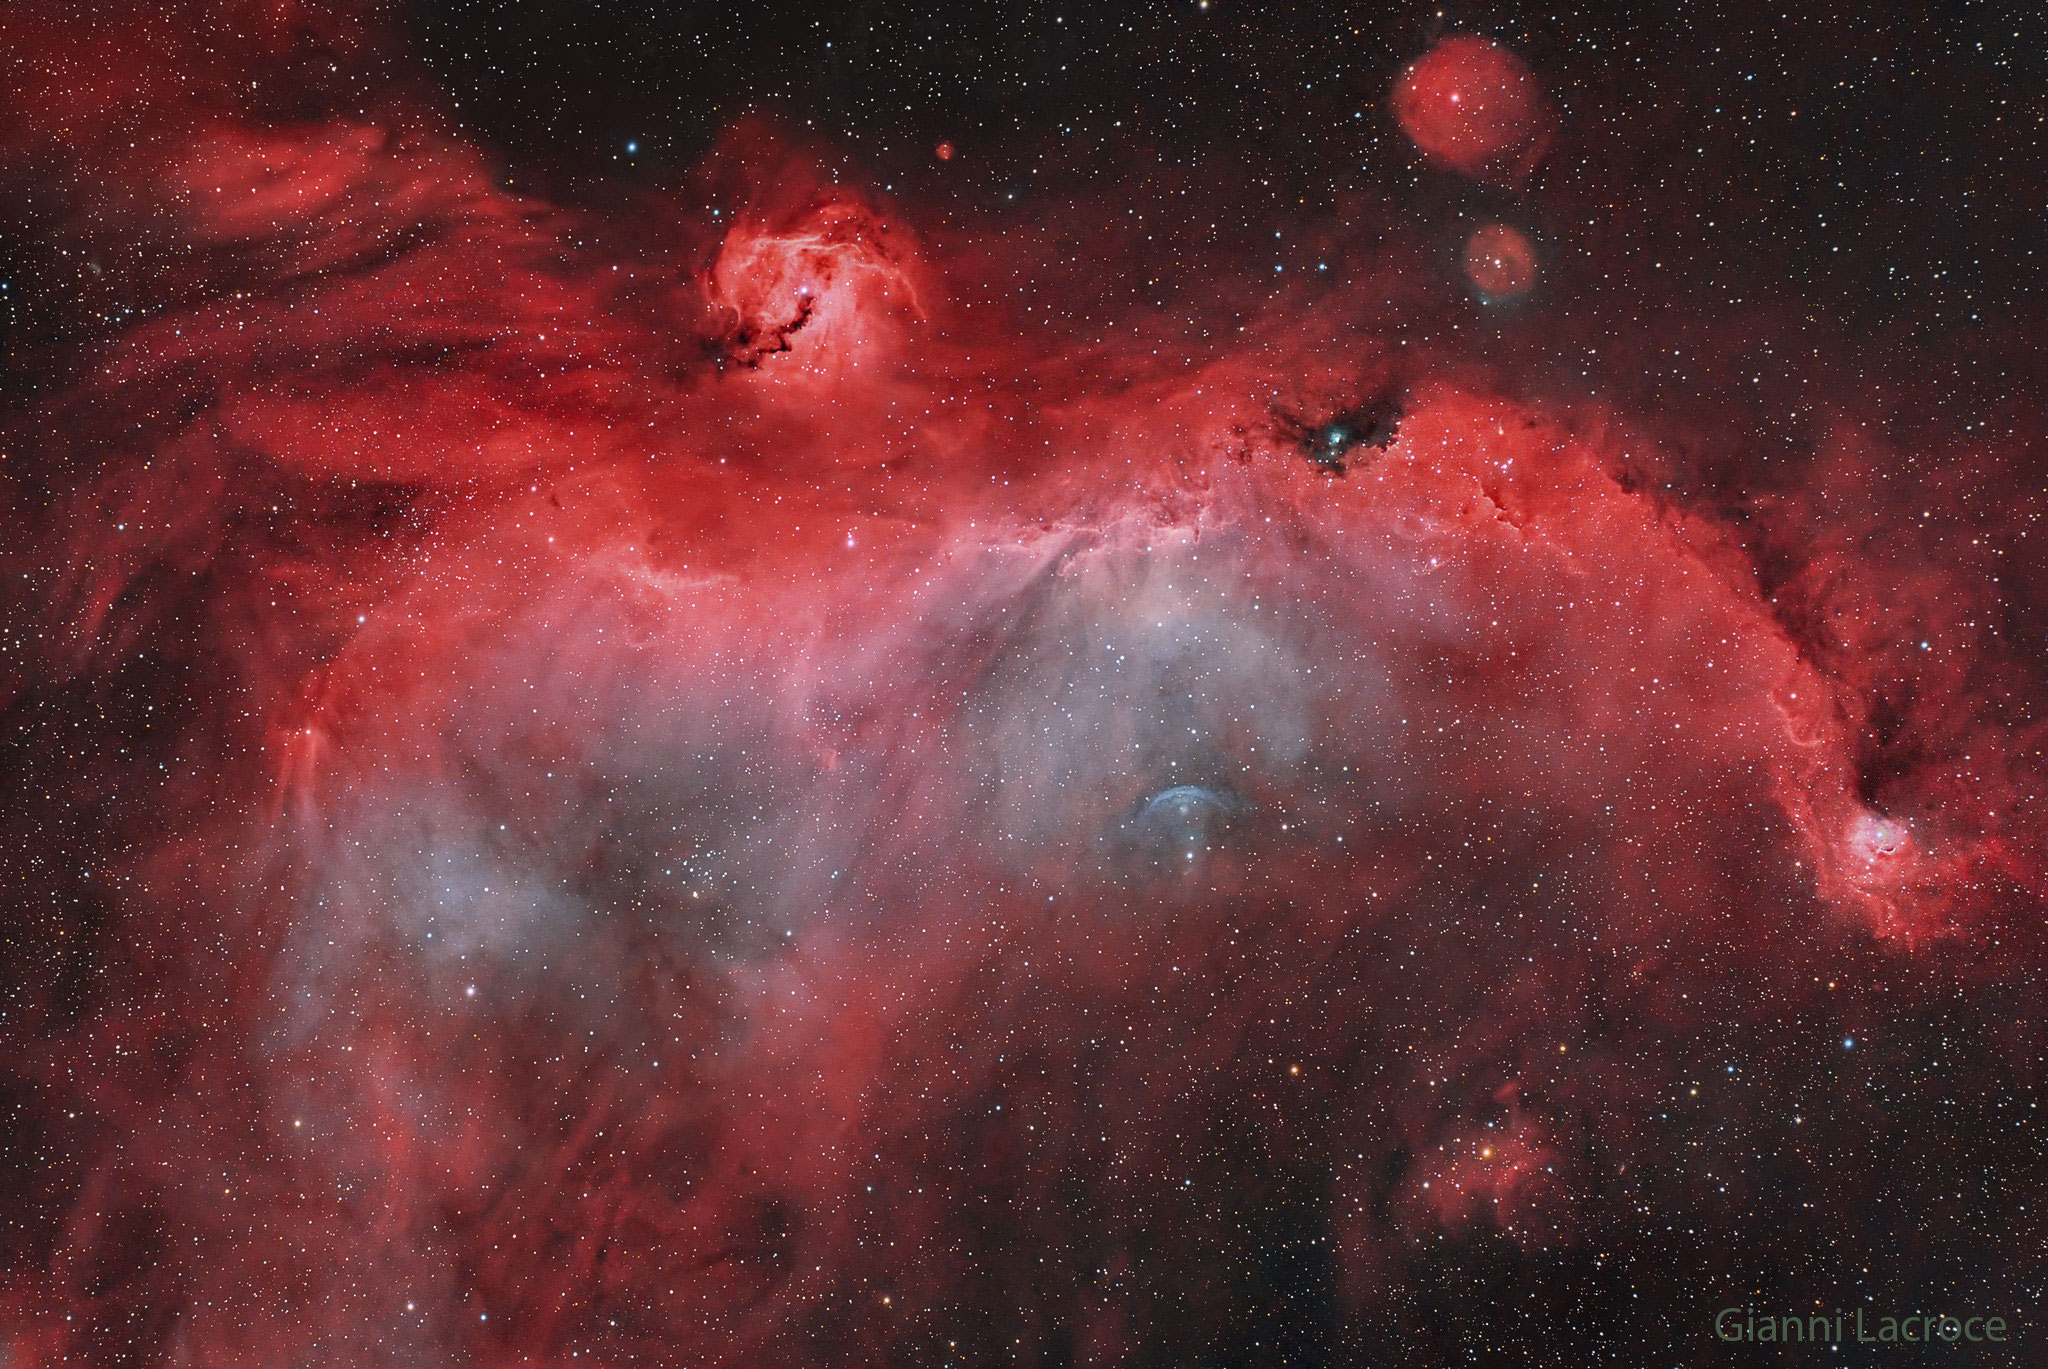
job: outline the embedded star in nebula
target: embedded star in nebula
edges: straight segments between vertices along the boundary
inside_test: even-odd
[[[1693,1364],[1769,1342],[1914,1320],[1967,1353],[2029,1340],[2042,1223],[2043,623],[2032,258],[1998,256],[2039,150],[1991,137],[2025,54],[1958,23],[1928,43],[1886,10],[1866,52],[1769,17],[1703,38],[1682,15],[1623,33],[1548,19],[1185,7],[1170,14],[611,10],[459,4],[67,6],[15,0],[0,124],[0,564],[6,999],[0,1003],[0,1362],[8,1365]],[[1909,111],[1875,144],[1859,132],[1908,67],[1977,118]],[[1977,216],[1937,209],[1933,145],[1971,148]]]

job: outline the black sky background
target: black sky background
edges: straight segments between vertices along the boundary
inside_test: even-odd
[[[708,5],[431,0],[399,7],[396,34],[340,61],[326,104],[267,111],[280,119],[345,109],[395,77],[410,79],[505,164],[507,178],[571,200],[678,185],[736,117],[757,113],[814,136],[898,194],[985,231],[1037,215],[1046,201],[1093,195],[1145,209],[1162,175],[1207,187],[1249,243],[1270,223],[1325,214],[1351,192],[1454,200],[1477,193],[1418,164],[1383,108],[1392,76],[1443,31],[1481,31],[1517,49],[1536,66],[1562,113],[1559,150],[1530,191],[1572,234],[1557,265],[1578,290],[1644,290],[1711,303],[1787,292],[1852,334],[1978,350],[2008,325],[2025,325],[2048,303],[2048,165],[2041,146],[2048,119],[2048,21],[2036,7],[1986,4],[1752,7],[1683,4],[1550,8],[1152,4],[1125,6]],[[151,302],[110,263],[43,258],[16,233],[0,237],[0,305],[14,390],[48,383],[53,362]],[[959,149],[951,163],[932,156],[940,139]]]
[[[404,10],[408,41],[452,97],[466,126],[520,171],[579,186],[614,178],[662,182],[695,163],[737,113],[775,114],[853,152],[893,185],[978,216],[1029,213],[1033,199],[1092,192],[1145,198],[1139,178],[1152,160],[1192,168],[1227,187],[1247,218],[1316,208],[1357,187],[1405,189],[1424,177],[1382,110],[1392,76],[1443,31],[1478,31],[1516,48],[1537,68],[1563,110],[1563,154],[1539,188],[1611,217],[1670,278],[1705,288],[1785,283],[1857,329],[1903,324],[1929,334],[1994,326],[2042,304],[2043,139],[2048,23],[2036,7],[1610,5],[1573,10],[1464,6],[1045,5],[936,7],[903,5],[682,6],[629,0],[614,4],[422,3]],[[961,150],[950,165],[931,157],[940,138]]]

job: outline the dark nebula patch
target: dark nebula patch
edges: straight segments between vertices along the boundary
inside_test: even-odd
[[[1365,404],[1345,410],[1321,422],[1311,424],[1283,411],[1275,414],[1281,437],[1295,445],[1313,466],[1329,475],[1345,475],[1349,463],[1386,448],[1395,441],[1406,401],[1406,395],[1389,390]]]

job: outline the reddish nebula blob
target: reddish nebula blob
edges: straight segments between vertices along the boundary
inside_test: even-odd
[[[950,141],[940,141],[934,149],[935,155],[939,161],[949,161],[953,159],[956,150],[954,144]]]
[[[764,220],[744,215],[728,232],[706,282],[708,297],[730,327],[725,344],[732,359],[751,364],[770,354],[788,353],[796,367],[769,373],[780,379],[832,380],[861,365],[891,358],[905,321],[921,313],[916,262],[903,234],[854,195],[822,194],[795,211]]]
[[[1535,283],[1538,267],[1534,246],[1525,234],[1506,224],[1490,223],[1475,230],[1466,242],[1464,265],[1469,279],[1482,296],[1491,301],[1513,300],[1526,294]]]
[[[1393,109],[1400,126],[1430,161],[1470,176],[1508,180],[1528,172],[1547,145],[1547,112],[1537,80],[1522,59],[1484,38],[1464,34],[1444,39],[1404,72],[1393,93]]]

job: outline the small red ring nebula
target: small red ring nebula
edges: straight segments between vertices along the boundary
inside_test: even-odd
[[[1496,302],[1514,299],[1526,294],[1536,282],[1538,266],[1534,245],[1525,233],[1505,224],[1489,223],[1475,230],[1466,241],[1464,267],[1473,285],[1485,299]]]
[[[1460,35],[1446,38],[1406,69],[1395,88],[1391,102],[1398,124],[1430,161],[1469,176],[1507,180],[1528,172],[1548,142],[1548,112],[1537,80],[1527,65],[1514,54],[1482,37]]]

